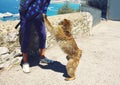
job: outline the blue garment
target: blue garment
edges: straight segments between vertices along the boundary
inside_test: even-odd
[[[43,13],[46,14],[48,6],[50,2],[50,0],[35,0],[33,4],[29,6],[29,4],[30,4],[32,0],[21,0],[20,5],[20,11],[19,9],[20,15],[21,25],[22,39],[21,46],[21,50],[23,53],[27,53],[28,52],[28,48],[30,39],[30,32],[31,26],[32,28],[34,24],[34,27],[37,31],[39,38],[39,47],[40,49],[45,48],[46,40],[46,33],[44,24],[43,17],[41,17]],[[34,15],[38,14],[36,13],[40,13],[36,16],[34,16]],[[29,22],[28,18],[29,19],[32,18]],[[27,9],[28,5],[29,7],[27,11]],[[25,12],[26,10],[26,14]]]
[[[49,3],[50,5],[50,0],[21,0],[20,5],[20,11],[19,9],[20,13],[20,17],[21,16],[27,19],[28,18],[30,18],[36,14],[39,13],[41,14],[44,13],[46,14]],[[33,1],[32,5],[29,4]],[[30,6],[29,7],[29,5],[30,5]],[[25,11],[26,10],[28,11]]]

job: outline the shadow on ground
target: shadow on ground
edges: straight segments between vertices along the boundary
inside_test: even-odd
[[[44,65],[44,66],[39,64],[40,61],[40,57],[37,55],[29,55],[28,60],[29,65],[30,63],[30,67],[37,66],[38,66],[43,69],[49,69],[54,71],[57,72],[63,73],[64,78],[65,77],[69,77],[68,76],[66,69],[66,66],[61,63],[58,61],[54,61],[54,63],[46,65]],[[20,66],[21,65],[22,68],[23,61],[22,59]]]
[[[45,69],[49,69],[54,71],[57,72],[63,73],[64,78],[65,77],[69,77],[68,76],[66,69],[66,66],[57,61],[54,61],[54,63],[50,64],[44,66],[39,64],[40,68]]]

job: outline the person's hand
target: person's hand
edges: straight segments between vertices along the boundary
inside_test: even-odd
[[[47,15],[43,13],[42,16],[43,14],[43,18],[47,17],[45,16]]]

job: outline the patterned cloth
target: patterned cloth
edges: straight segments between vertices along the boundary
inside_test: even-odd
[[[33,18],[37,15],[38,15],[38,12],[40,14],[45,13],[46,14],[49,3],[50,5],[50,0],[21,0],[20,3],[20,8],[19,13],[20,11],[20,16],[26,18],[26,19]],[[29,4],[33,1],[32,5]],[[30,5],[30,6],[29,7],[29,5]],[[26,10],[27,10],[27,11],[26,12]]]

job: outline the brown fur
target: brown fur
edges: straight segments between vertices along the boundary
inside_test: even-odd
[[[56,40],[61,48],[67,55],[67,57],[66,57],[68,61],[67,65],[66,66],[67,72],[69,76],[69,77],[64,80],[68,80],[66,81],[70,80],[74,80],[75,78],[75,72],[77,67],[79,63],[79,62],[82,52],[83,51],[79,49],[71,33],[72,25],[70,21],[70,20],[65,19],[58,24],[60,25],[55,26],[51,25],[51,24],[45,15],[44,18],[45,24],[48,30],[51,34],[55,36]]]

